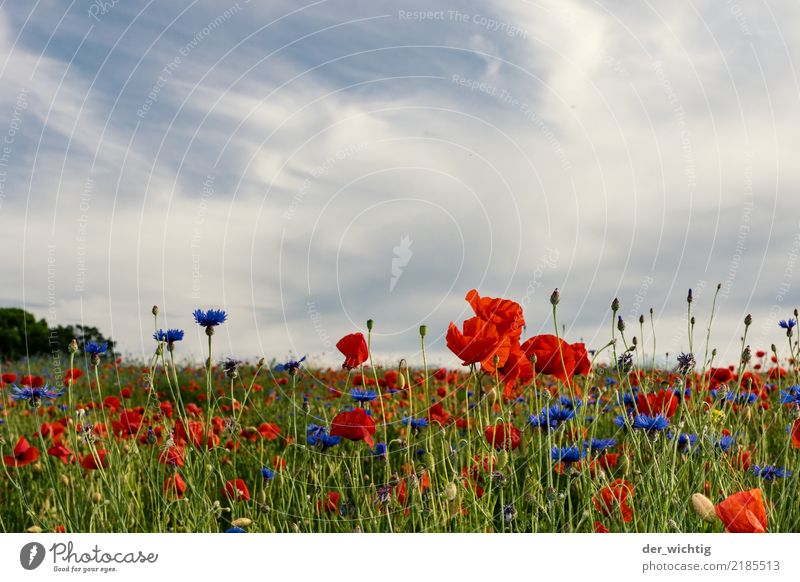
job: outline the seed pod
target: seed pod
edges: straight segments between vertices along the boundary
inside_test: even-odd
[[[239,518],[232,521],[231,523],[234,527],[238,527],[243,528],[250,526],[253,523],[251,519],[242,517],[244,518]]]
[[[717,517],[714,505],[706,496],[701,493],[696,493],[691,496],[690,504],[693,510],[700,518],[709,523],[713,523],[716,521]]]
[[[103,501],[103,497],[101,493],[97,492],[95,492],[92,496],[92,502],[95,504],[99,504]]]
[[[27,529],[27,533],[33,533],[38,534],[43,532],[42,528],[38,526],[32,526]]]
[[[458,492],[458,488],[456,484],[451,482],[445,486],[444,491],[445,496],[448,501],[453,501],[457,496]]]

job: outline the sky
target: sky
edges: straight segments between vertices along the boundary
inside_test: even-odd
[[[194,308],[224,308],[230,315],[215,337],[217,355],[246,358],[306,355],[320,363],[337,363],[336,340],[374,320],[373,353],[379,362],[420,361],[419,324],[428,325],[427,356],[434,365],[459,365],[444,343],[447,324],[469,318],[466,291],[515,299],[525,307],[526,336],[554,331],[550,293],[559,288],[558,326],[567,339],[600,348],[611,336],[611,300],[618,296],[629,333],[651,349],[650,308],[659,356],[687,349],[686,292],[693,288],[696,336],[704,342],[717,284],[721,284],[710,339],[721,360],[736,361],[746,313],[754,315],[747,341],[756,349],[786,342],[777,322],[799,305],[800,80],[794,64],[800,55],[800,4],[795,2],[564,0],[500,0],[436,2],[252,1],[42,1],[0,3],[0,269],[0,306],[22,306],[53,325],[84,322],[112,336],[127,357],[145,357],[154,350],[152,305],[160,306],[158,326],[187,329],[181,356],[201,358],[206,340],[190,317]],[[649,319],[643,337],[637,321],[641,313]]]

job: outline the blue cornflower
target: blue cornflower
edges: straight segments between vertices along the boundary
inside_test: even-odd
[[[57,391],[46,386],[42,387],[24,387],[20,388],[16,386],[12,386],[12,391],[11,398],[16,401],[23,400],[27,400],[31,406],[36,407],[40,406],[43,399],[53,400],[59,396],[63,395],[63,391]]]
[[[777,467],[774,465],[769,465],[763,466],[753,465],[753,471],[754,475],[760,477],[768,482],[774,481],[777,478],[791,477],[791,471],[782,467]]]
[[[715,444],[715,448],[717,448],[724,452],[726,452],[735,444],[736,440],[733,436],[727,435],[723,435]]]
[[[99,344],[95,342],[88,342],[85,346],[84,350],[86,354],[93,356],[98,356],[107,352],[108,344],[109,343],[105,342]]]
[[[178,341],[183,340],[184,336],[184,331],[179,329],[172,329],[164,330],[160,329],[153,334],[153,338],[157,341],[164,342],[168,344],[172,344]]]
[[[586,454],[584,450],[577,446],[570,446],[561,448],[557,447],[553,447],[551,451],[551,457],[553,461],[569,464],[580,461]]]
[[[377,398],[377,393],[373,391],[353,388],[350,392],[351,398],[360,404],[370,402]]]
[[[565,396],[561,396],[559,401],[561,405],[565,408],[570,410],[574,410],[578,408],[583,404],[580,398],[571,399]]]
[[[370,452],[371,455],[383,459],[385,459],[387,455],[387,447],[385,443],[379,441],[375,446]]]
[[[274,471],[270,469],[267,467],[262,467],[261,470],[261,475],[263,479],[265,484],[266,484],[271,480],[274,478]]]
[[[660,414],[653,416],[639,414],[634,417],[632,425],[634,429],[641,429],[650,432],[654,432],[661,431],[667,428],[669,422],[667,418]]]
[[[429,423],[428,419],[423,417],[418,419],[408,416],[404,416],[402,420],[402,424],[409,426],[413,429],[418,430],[427,427]]]
[[[204,311],[200,309],[196,309],[193,313],[195,320],[197,324],[208,329],[224,323],[227,318],[227,313],[223,310],[211,309]]]
[[[550,407],[543,409],[539,415],[532,415],[529,420],[530,425],[535,428],[543,428],[551,430],[556,430],[561,424],[575,417],[575,413],[574,409],[562,408],[556,404]]]
[[[239,527],[232,527],[228,529],[223,533],[245,533],[247,532],[243,529]]]
[[[754,403],[757,399],[757,394],[750,392],[746,392],[738,394],[738,395],[733,392],[727,393],[726,399],[728,402],[732,402],[738,404],[750,404]]]
[[[791,404],[800,405],[800,393],[797,392],[796,387],[792,387],[785,391],[781,391],[781,396],[780,400],[781,404]]]
[[[791,318],[787,321],[788,320],[782,320],[779,322],[779,326],[784,329],[788,331],[792,329],[796,326],[797,322],[795,319]]]
[[[611,438],[607,439],[592,439],[591,442],[588,441],[583,444],[586,449],[590,449],[594,452],[599,452],[612,447],[616,446],[617,442],[616,439]]]
[[[282,372],[286,371],[291,375],[295,374],[305,360],[307,356],[303,356],[300,360],[290,360],[285,363],[279,364],[273,369],[278,372]]]
[[[694,434],[682,433],[678,435],[677,441],[678,449],[683,452],[687,452],[694,448],[697,441],[697,436]],[[673,435],[669,435],[670,439]]]
[[[326,427],[313,424],[309,424],[307,428],[307,443],[312,446],[319,445],[322,447],[323,451],[340,443],[342,437],[329,435]]]

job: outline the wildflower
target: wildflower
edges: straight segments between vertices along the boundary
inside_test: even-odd
[[[406,426],[410,426],[413,430],[419,430],[428,426],[429,422],[427,418],[415,418],[407,416],[402,417],[402,424]]]
[[[791,338],[793,331],[793,328],[797,325],[797,320],[793,319],[787,320],[782,320],[778,323],[781,328],[786,330],[786,335]]]
[[[452,321],[449,325],[446,337],[446,345],[462,362],[465,366],[483,362],[492,359],[507,337],[501,335],[494,324],[483,320],[478,317],[474,317],[464,321],[460,330]]]
[[[108,346],[107,342],[100,343],[92,342],[88,342],[85,346],[84,350],[86,354],[93,356],[99,356],[106,353]]]
[[[179,329],[172,329],[164,330],[160,329],[153,334],[153,338],[157,341],[166,343],[168,345],[168,349],[172,350],[175,342],[182,341],[184,337],[184,331]]]
[[[273,479],[275,474],[273,470],[272,470],[267,467],[261,467],[261,475],[263,479],[265,486]]]
[[[632,425],[634,429],[642,429],[648,432],[657,432],[666,429],[669,424],[668,418],[660,414],[653,416],[639,414],[634,417]]]
[[[733,494],[715,506],[716,513],[723,523],[727,532],[732,533],[765,533],[768,523],[763,498],[763,493],[759,488]]]
[[[44,399],[54,400],[63,394],[63,390],[58,392],[54,389],[50,389],[47,385],[40,387],[30,387],[26,386],[22,388],[15,386],[12,387],[12,391],[11,398],[16,401],[23,400],[27,400],[31,407],[38,408]]]
[[[385,443],[379,441],[375,446],[370,452],[371,455],[385,460],[387,456],[387,447]]]
[[[193,313],[196,323],[205,329],[206,335],[210,337],[214,334],[214,328],[219,325],[225,322],[227,318],[227,313],[223,310],[219,310],[211,309],[204,311],[200,309],[196,309]],[[210,366],[210,361],[208,365]]]
[[[242,479],[234,479],[227,481],[222,491],[223,495],[229,500],[234,501],[250,501],[250,495],[246,485]]]
[[[503,517],[506,523],[510,523],[516,518],[517,512],[513,505],[514,504],[508,504],[503,506]]]
[[[618,357],[617,364],[618,369],[621,374],[625,374],[629,372],[633,367],[633,357],[630,352],[626,351]]]
[[[723,452],[727,452],[735,443],[736,441],[734,437],[729,435],[724,435],[715,442],[715,447]]]
[[[295,375],[301,366],[302,362],[305,361],[307,356],[303,356],[300,360],[290,360],[285,363],[277,365],[274,370],[277,372],[288,372],[291,376]]]
[[[377,393],[373,391],[361,389],[354,389],[356,388],[350,390],[350,397],[355,401],[360,404],[371,402],[377,398]]]
[[[24,436],[20,436],[13,450],[13,455],[3,455],[3,461],[6,466],[13,467],[21,467],[33,463],[39,459],[39,450],[36,448],[31,446]]]
[[[242,528],[237,526],[234,526],[224,531],[226,532],[223,533],[246,533],[246,530]]]
[[[606,516],[610,516],[619,511],[625,523],[632,521],[633,517],[633,510],[628,504],[628,498],[632,496],[634,488],[633,485],[623,479],[616,479],[608,485],[602,488],[597,495],[592,498],[593,503],[596,509]]]
[[[569,385],[572,377],[576,373],[576,369],[583,355],[571,345],[562,339],[550,334],[541,334],[528,339],[520,346],[529,360],[535,357],[534,370],[537,374],[549,374]]]
[[[497,450],[513,450],[519,447],[521,439],[520,431],[511,423],[499,424],[490,425],[485,428],[484,435],[488,443]]]
[[[323,451],[342,442],[340,436],[330,436],[326,427],[313,424],[308,424],[306,431],[306,437],[307,443],[311,446],[320,445]]]
[[[606,449],[613,448],[617,443],[616,439],[611,438],[609,439],[592,439],[591,442],[584,442],[584,448],[592,450],[592,452],[601,452]]]
[[[777,467],[774,465],[761,466],[757,465],[753,465],[752,469],[755,476],[761,477],[765,481],[769,482],[773,481],[777,478],[783,478],[791,476],[791,471],[782,467]]]
[[[330,432],[331,436],[340,436],[355,441],[363,440],[368,446],[372,447],[374,443],[372,436],[376,431],[374,419],[362,408],[355,408],[354,410],[341,412],[333,418]]]
[[[538,415],[532,415],[529,420],[529,424],[535,428],[545,428],[551,430],[555,430],[565,422],[575,417],[575,411],[571,409],[563,408],[557,405],[553,406],[546,408]]]
[[[223,364],[223,369],[226,375],[230,379],[236,379],[239,375],[239,369],[243,362],[234,358],[228,357]]]
[[[586,454],[584,450],[577,446],[571,446],[562,448],[557,447],[553,447],[551,451],[551,457],[553,461],[560,462],[567,464],[575,463],[581,460]]]
[[[84,456],[80,463],[82,468],[89,470],[96,470],[102,468],[107,468],[109,465],[107,458],[108,452],[102,449],[97,449],[94,454],[91,452]]]
[[[349,370],[353,369],[363,364],[369,357],[369,351],[366,342],[362,333],[357,332],[345,336],[338,341],[336,345],[337,349],[345,356],[345,361],[342,368]]]
[[[682,452],[687,452],[694,448],[698,437],[694,434],[682,433],[678,435],[677,442],[678,450]],[[672,437],[671,433],[668,438]]]
[[[168,477],[165,481],[164,488],[164,495],[169,498],[176,499],[182,499],[187,488],[187,484],[180,475],[180,474],[176,472]]]
[[[680,353],[677,357],[678,364],[677,371],[680,374],[684,376],[693,370],[696,364],[695,356],[691,353]]]

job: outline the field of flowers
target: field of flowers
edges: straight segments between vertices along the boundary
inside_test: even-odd
[[[651,315],[636,322],[623,322],[615,299],[607,344],[593,351],[558,335],[558,290],[551,297],[554,333],[524,338],[525,317],[519,303],[469,292],[466,297],[475,315],[447,329],[447,346],[464,364],[457,370],[409,367],[402,361],[386,369],[377,365],[380,347],[372,344],[373,321],[336,343],[344,359],[341,369],[311,368],[303,358],[271,364],[215,360],[214,331],[231,323],[223,310],[196,310],[193,320],[208,336],[208,360],[198,365],[176,365],[185,331],[159,329],[158,309],[153,308],[153,357],[145,362],[124,361],[96,343],[69,344],[69,367],[55,378],[46,361],[4,362],[0,392],[0,531],[64,532],[800,532],[800,494],[796,478],[800,448],[797,317],[775,323],[776,337],[787,337],[781,348],[751,349],[747,342],[750,315],[743,322],[740,360],[732,366],[718,363],[708,340],[714,309],[696,338],[691,290],[687,299],[687,349],[670,369],[656,367]],[[420,327],[420,346],[424,359],[427,329]]]

